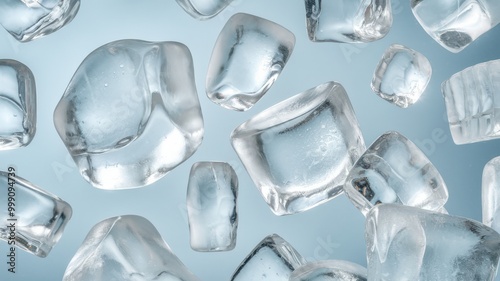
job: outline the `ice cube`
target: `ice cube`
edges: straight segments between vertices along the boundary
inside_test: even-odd
[[[302,256],[287,242],[277,234],[273,234],[268,236],[261,241],[244,260],[233,274],[230,280],[233,281],[256,281],[261,280],[284,281],[288,281],[291,273],[297,268],[305,264],[306,262]]]
[[[0,170],[0,191],[1,189],[0,203],[2,207],[0,214],[0,239],[5,241],[11,246],[16,246],[30,253],[40,257],[46,257],[54,246],[60,239],[66,226],[72,215],[72,209],[70,205],[58,197],[43,190],[24,179],[17,176],[14,168],[10,168],[5,172]]]
[[[483,141],[500,138],[500,117],[496,114],[500,112],[500,82],[500,59],[487,62],[481,63],[465,69],[453,75],[446,81],[442,85],[442,92],[444,96],[449,124],[453,139],[456,144],[463,144]]]
[[[209,19],[215,16],[219,13],[230,4],[234,0],[176,0],[179,5],[190,15],[195,19],[204,20]]]
[[[418,21],[427,33],[435,40],[445,48],[450,51],[456,53],[461,51],[481,35],[497,25],[500,21],[500,1],[496,0],[448,0],[444,1],[428,0],[411,0],[411,6],[413,13]]]
[[[381,204],[374,207],[368,214],[366,222],[366,233],[368,272],[369,280],[378,281],[385,281],[418,280],[433,281],[454,280],[459,281],[482,280],[493,280],[497,269],[500,252],[500,234],[488,227],[480,223],[469,219],[447,215],[418,208],[394,204]]]
[[[101,221],[92,228],[68,265],[63,277],[63,281],[99,281],[110,280],[137,281],[141,280],[184,281],[199,281],[197,277],[190,272],[171,250],[167,243],[163,240],[160,234],[151,222],[142,217],[134,215],[127,215],[114,217]]]
[[[187,192],[187,206],[190,234],[190,240],[191,248],[197,251],[223,251],[232,250],[235,246],[238,221],[236,200],[238,192],[238,179],[236,174],[232,167],[228,164],[223,162],[197,162],[192,166],[190,174]]]
[[[374,205],[381,203],[397,203],[436,211],[442,208],[448,199],[448,193],[445,183],[440,174],[423,152],[412,142],[398,132],[387,132],[378,138],[366,151],[353,166],[345,182],[344,189],[346,194],[352,202],[365,216]]]
[[[6,59],[0,59],[0,150],[7,150],[27,146],[32,140],[35,134],[36,128],[36,88],[34,76],[29,68],[18,61]]]
[[[383,38],[389,31],[392,25],[392,12],[390,0],[305,0],[307,30],[310,41],[322,42],[326,41],[353,43],[360,42],[371,42]]]
[[[492,159],[484,166],[482,178],[482,220],[484,224],[494,229],[498,232],[500,232],[500,163],[500,156]]]
[[[0,24],[13,36],[18,40],[22,42],[27,42],[54,32],[58,30],[71,21],[76,15],[79,9],[80,4],[80,0],[39,0],[35,1],[31,0],[2,0],[0,3]]]
[[[354,112],[347,94],[342,86],[335,82],[328,82],[303,92],[277,104],[258,114],[234,130],[231,137],[233,146],[253,181],[274,213],[278,215],[285,215],[304,211],[333,198],[342,192],[342,185],[352,165],[365,150],[365,144]]]
[[[407,47],[393,43],[385,52],[374,73],[371,85],[373,91],[382,98],[400,107],[405,108],[415,103],[420,97],[424,91],[431,77],[432,71],[431,65],[427,58],[421,54]]]
[[[295,43],[295,36],[287,29],[271,21],[248,14],[239,13],[231,17],[223,28],[215,44],[210,61],[206,79],[206,92],[211,101],[223,107],[238,111],[244,111],[249,109],[264,95],[281,73],[293,50]]]
[[[55,127],[77,165],[83,177],[95,187],[106,189],[121,189],[139,187],[155,182],[193,154],[202,141],[204,131],[202,114],[195,85],[192,58],[188,48],[183,44],[175,42],[161,42],[155,43],[136,40],[122,40],[109,43],[92,52],[81,64],[69,84],[54,113]]]
[[[289,281],[367,281],[367,269],[357,264],[351,262],[338,260],[325,260],[323,261],[319,261],[308,263],[296,269],[291,275]]]

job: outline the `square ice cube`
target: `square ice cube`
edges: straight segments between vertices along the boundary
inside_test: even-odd
[[[195,19],[204,20],[209,19],[217,15],[234,0],[176,0],[179,5],[190,15]]]
[[[486,225],[491,227],[500,233],[500,155],[490,160],[484,167],[482,177],[482,222]]]

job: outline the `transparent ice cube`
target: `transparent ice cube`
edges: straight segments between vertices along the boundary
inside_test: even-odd
[[[500,252],[500,234],[488,227],[478,222],[468,219],[434,212],[413,207],[393,204],[381,204],[376,206],[369,212],[366,222],[366,233],[368,272],[369,280],[378,281],[385,281],[418,280],[433,281],[454,280],[459,281],[482,280],[494,280],[498,264]]]
[[[106,189],[119,189],[139,187],[149,184],[159,179],[193,154],[202,141],[204,131],[202,114],[195,85],[192,58],[188,48],[183,44],[175,42],[162,42],[156,43],[134,40],[122,40],[109,43],[92,52],[82,63],[74,75],[54,112],[55,127],[77,165],[83,177],[95,187]]]
[[[365,215],[374,205],[382,203],[397,203],[436,211],[442,208],[448,199],[448,194],[446,185],[439,172],[421,150],[412,142],[398,132],[387,132],[378,138],[357,161],[349,173],[345,182],[344,187],[346,194],[356,207]]]
[[[0,170],[0,191],[1,189],[0,203],[2,207],[0,214],[0,239],[8,242],[10,246],[16,246],[30,253],[40,257],[46,257],[61,237],[66,226],[72,215],[72,209],[70,205],[61,199],[43,190],[24,179],[17,176],[15,170],[10,170],[6,172]]]
[[[500,21],[500,1],[496,0],[446,0],[442,1],[430,0],[411,0],[411,6],[413,13],[418,21],[427,33],[435,40],[445,48],[450,51],[456,53],[461,51],[481,35],[497,25]]]
[[[204,20],[209,19],[215,16],[219,13],[230,4],[234,0],[176,0],[179,5],[190,15],[195,19]]]
[[[274,213],[278,215],[291,214],[304,211],[333,198],[341,193],[344,181],[352,165],[365,150],[365,144],[354,112],[347,94],[342,86],[335,82],[329,82],[303,92],[277,104],[258,114],[234,130],[231,137],[233,146],[253,181]]]
[[[482,178],[482,220],[484,224],[494,229],[498,232],[500,232],[500,163],[500,156],[492,159],[484,166]]]
[[[210,61],[206,79],[206,92],[211,101],[223,107],[238,111],[244,111],[250,108],[264,95],[281,73],[293,50],[295,43],[295,36],[287,29],[271,21],[248,14],[239,13],[231,17],[223,28],[215,44]]]
[[[481,63],[465,69],[453,75],[446,81],[442,85],[442,92],[444,96],[449,124],[453,139],[456,144],[464,144],[477,142],[500,138],[500,116],[498,116],[500,109],[500,77],[500,59],[487,62]]]
[[[338,260],[322,260],[324,261],[319,261],[308,263],[296,269],[291,275],[289,281],[367,281],[367,269],[357,264],[351,262]]]
[[[244,260],[233,274],[230,280],[233,281],[259,281],[263,280],[282,281],[288,281],[291,274],[294,270],[306,263],[305,259],[287,242],[277,234],[273,234],[268,236],[261,241]]]
[[[322,42],[326,41],[353,43],[360,42],[371,42],[383,38],[389,31],[392,25],[392,12],[390,0],[305,0],[307,30],[310,41]]]
[[[79,9],[80,4],[80,0],[2,0],[0,3],[0,24],[13,36],[18,40],[22,42],[27,42],[54,32],[58,30],[71,21],[76,15]]]
[[[421,54],[407,47],[393,43],[385,52],[375,71],[371,84],[372,90],[378,95],[389,102],[401,107],[405,108],[415,103],[420,97],[424,91],[431,77],[432,71],[431,65],[427,58]]]
[[[7,150],[27,146],[32,140],[35,134],[36,128],[36,88],[34,76],[29,68],[18,61],[6,59],[0,60],[0,150]]]
[[[68,265],[63,277],[63,281],[98,281],[113,280],[134,281],[151,280],[174,281],[199,281],[197,277],[190,272],[171,250],[152,223],[142,217],[134,215],[127,215],[107,219],[100,222],[92,228]]]
[[[224,251],[231,250],[235,247],[236,241],[236,233],[238,222],[237,209],[238,179],[236,174],[232,167],[228,164],[223,162],[197,162],[192,166],[190,174],[187,192],[187,206],[190,234],[190,240],[191,248],[197,251]]]

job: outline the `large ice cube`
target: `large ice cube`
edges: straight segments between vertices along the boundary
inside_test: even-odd
[[[349,99],[343,87],[335,82],[329,82],[303,92],[277,104],[258,114],[234,130],[231,137],[233,146],[253,181],[274,213],[278,215],[292,214],[306,210],[333,198],[342,192],[342,186],[351,166],[365,150],[365,144]]]
[[[194,153],[203,139],[203,121],[194,79],[194,74],[191,54],[185,45],[175,42],[162,42],[156,43],[134,40],[122,40],[109,43],[92,52],[81,64],[69,84],[54,113],[55,127],[77,165],[83,177],[96,187],[106,189],[120,189],[137,187],[149,184],[159,179]]]
[[[190,233],[190,240],[191,248],[197,251],[224,251],[231,250],[235,247],[236,239],[236,233],[238,222],[237,209],[238,179],[236,173],[229,164],[221,162],[197,162],[192,166],[189,179],[186,199]]]
[[[482,220],[484,224],[493,228],[498,232],[500,232],[500,163],[500,156],[492,159],[484,166],[482,178]]]
[[[4,59],[0,61],[0,150],[4,150],[13,149],[26,146],[31,142],[35,134],[36,128],[36,87],[34,77],[30,69],[23,64],[14,60]]]
[[[306,263],[305,259],[287,242],[277,234],[273,234],[268,236],[261,241],[244,260],[233,274],[230,280],[233,281],[259,281],[263,280],[278,281],[289,281],[289,277],[294,270]]]
[[[466,47],[481,35],[492,28],[500,22],[500,1],[496,0],[445,0],[441,1],[431,0],[411,0],[411,6],[413,13],[420,24],[429,35],[446,49],[452,52],[459,52]]]
[[[346,261],[336,260],[325,260],[323,261],[319,261],[308,263],[296,269],[291,275],[289,281],[367,281],[367,269],[357,264]]]
[[[58,30],[71,21],[77,14],[80,4],[80,0],[39,0],[35,1],[31,0],[2,0],[0,3],[0,24],[13,36],[18,40],[22,42],[26,42],[49,34]]]
[[[320,42],[326,41],[354,43],[359,42],[371,42],[383,38],[389,31],[392,25],[392,12],[390,0],[305,0],[307,30],[310,40]]]
[[[431,65],[427,58],[421,54],[407,47],[393,43],[385,52],[374,73],[371,85],[372,90],[378,95],[389,102],[401,107],[405,108],[415,103],[420,97],[424,91],[431,77],[432,71]]]
[[[264,95],[278,77],[292,53],[295,43],[295,36],[290,31],[275,23],[252,15],[240,13],[231,17],[223,28],[215,44],[210,61],[206,79],[206,93],[211,100],[225,108],[240,111],[248,110]]]
[[[0,171],[0,190],[2,195],[0,197],[1,210],[0,215],[0,239],[5,240],[10,246],[16,246],[28,252],[40,257],[46,257],[54,246],[60,239],[65,227],[72,215],[72,209],[70,205],[58,197],[43,190],[24,179],[16,175],[16,171],[12,168],[5,172]]]
[[[355,206],[365,215],[375,205],[381,203],[397,203],[436,211],[442,208],[448,199],[448,192],[444,181],[438,171],[421,150],[412,142],[398,132],[387,132],[378,138],[355,163],[345,181],[344,190]]]
[[[500,111],[500,75],[500,59],[487,62],[481,63],[465,69],[451,76],[449,80],[442,83],[442,92],[444,96],[449,124],[453,139],[456,144],[463,144],[483,141],[500,138],[500,116],[497,115]]]
[[[199,281],[197,277],[190,272],[171,250],[152,223],[143,217],[132,215],[127,215],[107,219],[100,222],[93,227],[68,265],[63,277],[63,281],[106,281],[110,280],[131,281],[153,280],[172,281]]]
[[[190,15],[194,18],[201,20],[209,19],[215,16],[219,13],[234,0],[176,0],[179,5]]]
[[[378,281],[385,281],[418,280],[433,281],[454,280],[459,281],[482,280],[493,280],[497,269],[500,252],[500,234],[488,227],[478,222],[466,218],[456,217],[417,208],[393,204],[381,204],[376,206],[369,212],[366,222],[366,232],[368,271],[369,280]]]

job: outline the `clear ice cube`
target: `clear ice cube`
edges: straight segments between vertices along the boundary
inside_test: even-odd
[[[287,242],[277,234],[273,234],[268,236],[261,241],[244,260],[233,274],[230,280],[233,281],[259,281],[263,280],[282,281],[288,281],[291,274],[294,270],[306,263],[305,259]]]
[[[448,193],[446,185],[439,172],[421,150],[412,142],[398,132],[387,132],[378,138],[355,163],[345,181],[344,188],[346,194],[352,202],[365,216],[374,205],[382,203],[397,203],[436,211],[442,208],[448,199]]]
[[[66,226],[72,215],[72,209],[70,205],[58,197],[43,190],[24,179],[15,175],[14,169],[9,172],[0,171],[0,187],[1,191],[0,202],[2,211],[0,213],[0,239],[6,241],[9,245],[18,247],[30,253],[40,257],[45,257],[49,254],[51,250],[60,239]]]
[[[307,30],[309,39],[316,42],[326,42],[324,41],[337,42],[353,43],[362,42],[371,42],[383,38],[389,31],[392,25],[392,12],[390,0],[305,0]]]
[[[240,111],[248,110],[264,95],[281,73],[293,50],[295,43],[295,36],[290,31],[275,23],[262,18],[247,14],[239,13],[231,17],[223,28],[215,44],[210,61],[206,79],[206,93],[213,102],[225,108]]]
[[[197,251],[224,251],[231,250],[235,247],[236,241],[236,234],[238,222],[237,209],[238,179],[236,174],[232,167],[228,164],[223,162],[197,162],[192,166],[190,174],[187,192],[187,207],[190,235],[190,242],[191,248]]]
[[[374,73],[371,85],[372,90],[380,97],[400,107],[405,108],[415,103],[421,96],[430,80],[432,72],[431,64],[427,58],[421,54],[407,47],[393,43],[385,52]]]
[[[32,140],[35,134],[36,128],[36,88],[34,76],[29,68],[18,61],[6,59],[0,60],[0,150],[7,150],[27,146]]]
[[[79,9],[80,4],[80,0],[39,0],[35,1],[31,0],[2,0],[0,3],[0,24],[13,36],[18,40],[22,42],[27,42],[54,32],[60,29],[72,20],[76,15]]]
[[[494,229],[498,232],[500,232],[500,163],[500,156],[492,159],[484,166],[482,177],[482,220],[484,224]]]
[[[232,144],[250,176],[265,200],[276,215],[286,215],[304,211],[333,198],[342,192],[342,186],[351,166],[365,150],[365,144],[353,109],[344,88],[336,82],[328,82],[303,92],[277,104],[258,114],[235,129],[231,136]]]
[[[102,281],[109,280],[132,281],[154,280],[171,281],[200,281],[197,277],[190,272],[171,250],[152,223],[142,217],[134,215],[127,215],[107,219],[100,222],[92,228],[68,265],[63,277],[63,281]]]
[[[319,261],[308,263],[296,269],[291,275],[289,281],[367,281],[367,269],[357,264],[351,262],[338,260],[322,260],[324,261]]]
[[[413,13],[420,24],[429,35],[446,49],[455,53],[460,52],[481,35],[497,25],[500,21],[500,1],[496,0],[446,0],[442,1],[430,0],[411,0],[411,6]]]
[[[433,281],[454,280],[459,281],[482,280],[494,280],[498,264],[500,252],[500,234],[488,227],[478,222],[468,219],[434,212],[418,208],[394,204],[381,204],[374,207],[368,214],[366,222],[366,233],[368,272],[369,280],[378,281],[385,281],[418,280]]]
[[[161,42],[155,43],[136,40],[122,40],[109,43],[93,51],[82,63],[74,75],[54,112],[54,121],[56,129],[77,165],[83,177],[95,187],[106,189],[121,189],[139,187],[154,182],[191,156],[201,143],[204,131],[202,115],[195,84],[192,58],[188,48],[183,44],[175,42]]]
[[[477,142],[500,138],[500,117],[496,114],[500,112],[500,76],[500,59],[487,62],[481,63],[465,69],[451,76],[447,81],[443,82],[441,87],[446,106],[449,125],[453,139],[456,144],[464,144]]]
[[[200,20],[204,20],[212,18],[218,14],[230,4],[234,0],[176,0],[179,5],[190,15],[194,18]]]

